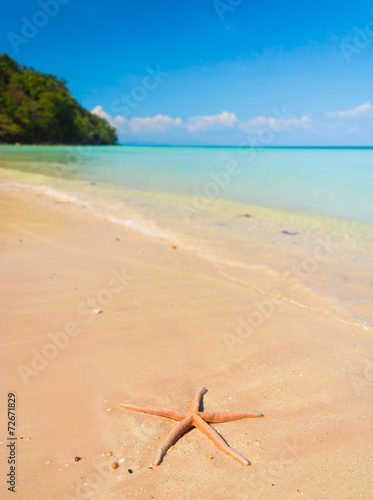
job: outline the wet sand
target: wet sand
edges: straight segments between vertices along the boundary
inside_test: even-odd
[[[5,430],[7,393],[16,394],[16,498],[118,498],[311,499],[366,499],[372,495],[372,423],[373,371],[371,331],[356,325],[346,324],[319,312],[277,299],[276,308],[265,310],[266,295],[226,278],[217,267],[182,248],[172,248],[168,242],[149,237],[89,213],[71,203],[49,199],[45,194],[25,193],[0,193],[1,296],[2,308],[1,335],[2,397],[0,423]],[[250,467],[243,466],[221,452],[196,429],[186,434],[170,449],[159,467],[152,466],[158,447],[175,423],[159,417],[134,413],[117,407],[120,401],[187,409],[193,396],[204,385],[210,390],[203,399],[206,410],[261,411],[265,417],[213,425],[232,447],[252,462]],[[255,329],[245,327],[253,303],[263,304],[263,320]],[[0,452],[3,473],[0,496],[6,495],[7,437],[2,433]],[[114,460],[120,467],[111,469]]]

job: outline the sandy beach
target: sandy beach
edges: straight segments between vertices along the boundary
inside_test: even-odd
[[[368,499],[372,493],[372,420],[373,372],[371,331],[333,319],[327,315],[285,301],[263,314],[264,320],[253,330],[245,329],[243,320],[254,303],[264,304],[267,296],[225,278],[216,266],[181,248],[173,248],[168,242],[149,237],[89,213],[68,202],[57,201],[31,192],[1,194],[1,221],[2,379],[1,427],[6,428],[6,401],[8,392],[16,395],[16,450],[17,498],[28,499],[144,498],[285,499]],[[160,466],[152,466],[159,445],[175,424],[170,420],[118,408],[120,401],[186,410],[194,394],[203,386],[209,389],[203,400],[206,411],[261,411],[265,418],[213,424],[230,445],[252,463],[246,468],[219,450],[195,428],[183,436],[168,452]],[[2,463],[6,463],[9,451],[6,437],[0,445]],[[8,495],[4,471],[1,497]],[[111,469],[114,460],[120,467]]]
[[[200,2],[118,1],[21,0],[3,4],[0,62],[0,499],[36,500],[373,500],[373,96],[373,10],[364,2],[260,2],[236,0]]]

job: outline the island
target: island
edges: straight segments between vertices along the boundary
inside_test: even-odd
[[[5,54],[0,54],[0,143],[17,144],[15,143],[28,144],[106,145],[116,144],[117,139],[116,130],[106,120],[95,115],[81,106],[71,94],[64,79],[48,74],[42,73],[28,67],[20,67],[17,62]]]

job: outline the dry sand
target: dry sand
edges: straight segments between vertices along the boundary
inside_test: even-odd
[[[1,200],[1,380],[1,498],[12,498],[5,481],[9,469],[6,428],[7,392],[16,393],[16,498],[31,499],[105,498],[184,499],[373,499],[372,474],[372,428],[373,372],[371,331],[336,321],[326,315],[283,302],[253,332],[240,339],[237,320],[250,312],[251,304],[267,297],[225,278],[217,267],[181,249],[173,249],[168,243],[152,239],[88,213],[67,203],[57,203],[31,193],[18,196],[2,193]],[[149,405],[164,405],[186,410],[196,391],[205,385],[210,391],[203,397],[206,410],[256,410],[264,413],[264,417],[214,425],[234,448],[252,462],[250,467],[243,466],[218,450],[196,428],[189,432],[172,447],[158,468],[152,465],[158,447],[175,423],[159,417],[134,413],[117,407],[120,401]],[[120,464],[114,471],[110,466],[114,460]],[[91,311],[96,308],[104,310],[98,315]],[[101,457],[110,450],[112,457]]]

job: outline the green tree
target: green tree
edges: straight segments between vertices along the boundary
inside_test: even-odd
[[[0,57],[0,142],[6,143],[71,144],[114,144],[117,140],[116,130],[105,119],[97,117],[81,106],[72,96],[66,85],[66,81],[49,74],[45,74],[26,67],[21,68],[15,61],[3,53]]]

